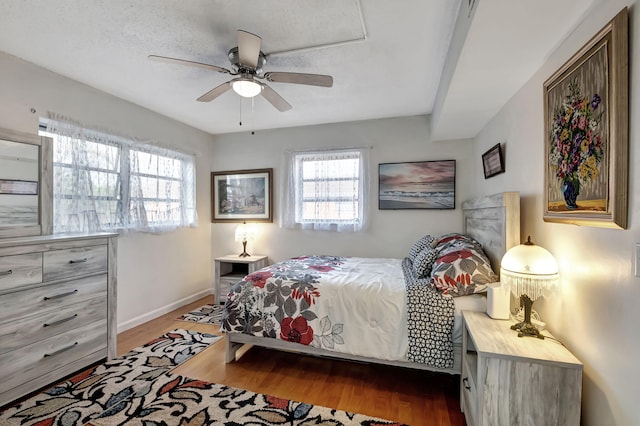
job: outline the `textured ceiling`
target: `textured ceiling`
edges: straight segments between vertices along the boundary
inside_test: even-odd
[[[0,50],[50,70],[213,134],[263,129],[432,113],[461,0],[407,0],[398,3],[385,0],[242,0],[146,0],[58,1],[0,0]],[[230,68],[227,51],[236,45],[237,28],[262,36],[262,50],[269,58],[264,70],[327,74],[334,76],[334,87],[328,88],[279,83],[268,84],[293,106],[292,111],[280,112],[261,97],[244,101],[231,90],[209,103],[196,102],[199,96],[229,79],[227,75],[204,69],[151,61],[146,58],[150,54],[175,57]],[[574,25],[591,1],[569,0],[541,0],[527,3],[526,16],[535,21],[556,13],[560,3],[574,12],[560,27],[544,27],[547,35],[539,40],[529,34],[509,34],[510,48],[527,49],[531,44],[537,47],[512,78],[508,87],[495,89],[487,107],[495,109],[513,94],[535,69],[527,66],[529,60],[536,68]],[[474,21],[469,34],[492,34],[497,26],[488,13],[479,14],[478,24]],[[452,78],[447,90],[455,93],[473,82],[465,75]],[[468,49],[459,54],[466,68],[481,65],[482,55],[469,56]],[[448,120],[455,116],[460,101],[454,98],[442,104]],[[513,0],[475,0],[480,9],[485,3],[495,8]],[[473,47],[489,53],[495,52],[495,45]],[[500,61],[489,64],[489,73],[501,66]],[[245,126],[238,126],[241,104]],[[500,81],[501,76],[493,75],[493,81]],[[462,0],[463,8],[470,0]],[[510,12],[522,13],[522,8]]]

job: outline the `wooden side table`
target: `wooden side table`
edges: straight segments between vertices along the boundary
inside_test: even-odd
[[[549,337],[543,340],[529,337],[517,337],[517,333],[510,329],[511,320],[493,320],[484,312],[463,311],[463,337],[461,387],[461,408],[465,415],[467,425],[505,426],[528,425],[580,425],[583,364],[573,356],[570,351],[557,341],[547,332],[542,333]]]
[[[263,255],[253,255],[246,257],[241,257],[237,255],[226,255],[226,256],[215,258],[214,295],[216,303],[225,303],[227,295],[232,285],[241,280],[247,275],[267,266],[267,256]]]

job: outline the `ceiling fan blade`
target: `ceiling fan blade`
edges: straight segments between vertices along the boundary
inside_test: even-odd
[[[220,67],[213,65],[197,62],[186,60],[174,58],[155,55],[150,55],[147,57],[151,60],[163,62],[172,63],[183,65],[198,67],[213,70],[219,72],[228,74],[232,74],[230,70]]]
[[[271,88],[267,84],[263,84],[263,89],[261,95],[277,109],[282,112],[290,110],[293,107],[289,103]]]
[[[327,87],[332,87],[333,83],[333,77],[328,75],[311,74],[288,72],[268,72],[264,74],[264,78],[269,81],[274,82],[291,83]]]
[[[254,34],[241,30],[237,30],[239,63],[242,65],[253,68],[257,67],[261,46],[261,38]]]
[[[231,89],[231,85],[230,82],[225,82],[199,97],[196,101],[205,102],[209,102]]]

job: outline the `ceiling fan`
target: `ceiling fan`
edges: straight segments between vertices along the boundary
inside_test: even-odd
[[[326,75],[288,72],[269,72],[263,73],[263,67],[266,63],[266,56],[261,50],[261,37],[243,30],[237,30],[238,45],[229,50],[228,57],[232,65],[232,70],[218,66],[187,60],[154,55],[149,55],[148,59],[208,69],[238,77],[236,77],[214,88],[196,99],[201,102],[210,102],[232,88],[239,96],[250,98],[261,94],[267,101],[280,111],[287,111],[293,107],[269,86],[260,80],[265,80],[270,82],[299,84],[326,87],[333,87],[333,76]]]

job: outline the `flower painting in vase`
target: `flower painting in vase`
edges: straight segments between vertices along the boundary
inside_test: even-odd
[[[543,220],[553,222],[623,229],[627,227],[628,205],[628,122],[629,114],[628,93],[628,9],[624,8],[570,59],[544,82],[544,203]]]
[[[554,176],[558,180],[564,203],[557,203],[556,208],[574,210],[579,208],[577,203],[580,195],[581,187],[590,188],[589,198],[585,199],[582,208],[603,211],[606,207],[606,194],[599,193],[596,188],[589,187],[593,182],[597,183],[599,175],[602,171],[602,161],[605,154],[603,146],[603,135],[601,130],[602,118],[605,112],[602,106],[602,99],[599,93],[594,93],[587,97],[581,93],[578,81],[571,81],[568,85],[568,93],[559,107],[554,110],[550,138],[550,166]]]

